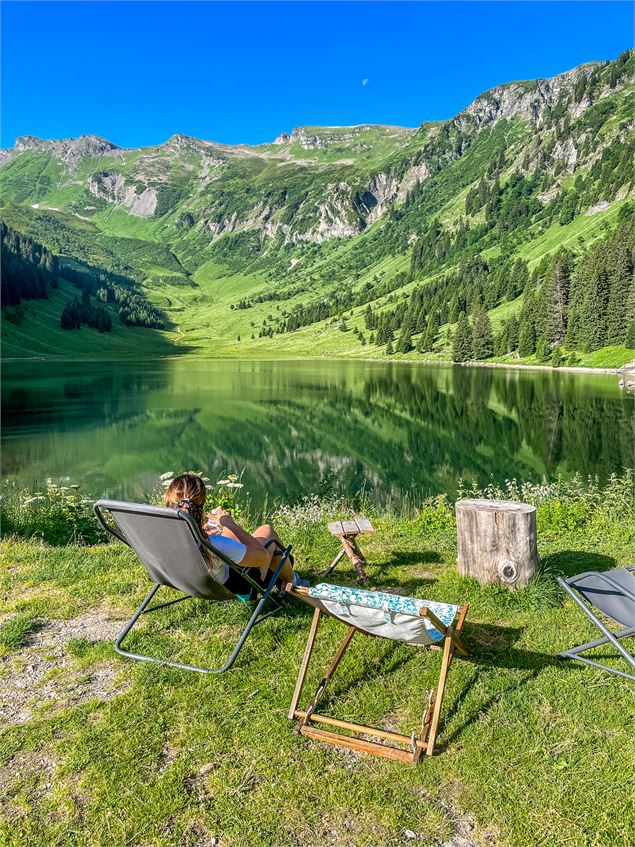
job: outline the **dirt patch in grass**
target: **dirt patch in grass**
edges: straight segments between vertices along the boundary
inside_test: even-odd
[[[452,835],[447,840],[439,839],[434,839],[434,847],[486,847],[494,847],[500,843],[497,833],[493,829],[480,830],[478,841],[475,836],[475,823],[472,815],[461,812],[455,804],[454,797],[457,790],[457,784],[451,781],[445,788],[445,798],[434,797],[421,788],[418,792],[427,802],[432,803],[440,809],[452,827]]]
[[[119,670],[112,662],[103,662],[85,669],[71,670],[69,666],[73,660],[67,649],[68,642],[77,638],[89,643],[114,639],[124,623],[119,620],[111,620],[105,611],[89,611],[68,621],[41,621],[29,636],[26,646],[0,659],[0,723],[22,724],[31,719],[35,707],[47,703],[65,705],[76,705],[96,698],[104,700],[110,699],[125,690],[126,684],[117,683]],[[63,674],[58,672],[69,669]]]
[[[3,808],[5,813],[11,813],[12,807],[9,799],[11,786],[25,779],[32,781],[29,797],[35,801],[47,794],[51,787],[55,765],[54,761],[46,751],[22,751],[17,754],[5,765],[0,768],[0,808]]]

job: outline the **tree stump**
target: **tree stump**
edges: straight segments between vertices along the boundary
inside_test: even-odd
[[[511,501],[479,500],[461,500],[456,503],[458,550],[458,569],[461,576],[474,576],[481,585],[499,584],[513,590],[527,585],[536,570],[538,559],[536,536],[536,508],[530,505]]]

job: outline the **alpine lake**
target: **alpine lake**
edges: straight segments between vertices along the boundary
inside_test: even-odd
[[[50,480],[62,485],[79,484],[87,496],[140,500],[159,487],[159,475],[167,471],[199,470],[214,483],[232,472],[240,475],[252,508],[276,501],[293,502],[308,494],[330,492],[351,496],[363,490],[380,503],[416,502],[441,493],[455,496],[459,479],[481,485],[513,479],[536,482],[577,473],[603,478],[633,465],[633,398],[619,388],[616,375],[377,362],[307,361],[231,361],[191,359],[168,359],[136,362],[9,362],[4,365],[2,396],[2,474],[36,491]]]

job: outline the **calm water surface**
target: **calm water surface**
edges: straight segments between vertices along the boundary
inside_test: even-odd
[[[244,472],[245,488],[257,505],[266,495],[290,499],[316,490],[325,474],[331,473],[340,491],[351,494],[365,487],[383,499],[428,496],[444,491],[454,494],[459,477],[485,482],[513,477],[536,481],[562,473],[607,474],[633,464],[633,401],[618,388],[616,376],[377,363],[168,361],[140,363],[10,363],[3,368],[2,407],[2,468],[4,476],[32,485],[67,477],[91,494],[136,499],[155,486],[162,471],[204,470],[214,481],[229,471]]]

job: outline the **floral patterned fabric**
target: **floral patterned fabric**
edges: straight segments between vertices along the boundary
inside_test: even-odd
[[[309,589],[309,596],[323,602],[327,610],[338,617],[378,636],[424,644],[442,640],[444,635],[434,627],[427,618],[422,618],[419,613],[422,608],[427,608],[443,623],[448,626],[455,620],[459,606],[403,596],[378,591],[374,592],[352,587],[344,587],[321,583]],[[376,613],[372,615],[364,614],[363,609],[374,610],[381,613],[379,619]]]

